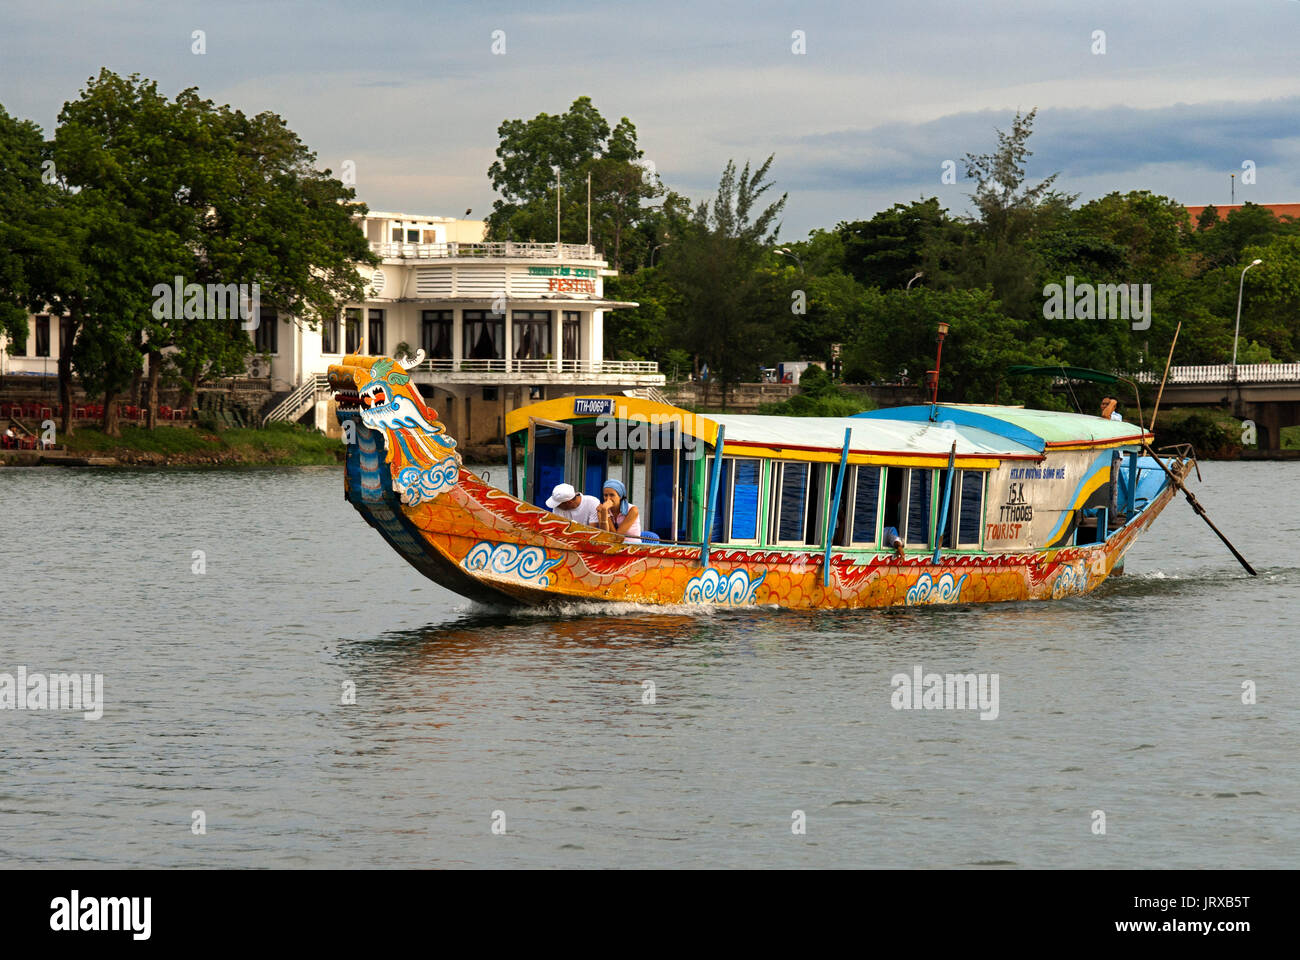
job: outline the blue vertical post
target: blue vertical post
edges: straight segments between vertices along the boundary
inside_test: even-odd
[[[1127,510],[1130,520],[1136,513],[1136,491],[1138,471],[1139,451],[1130,451],[1127,483]]]
[[[836,522],[837,522],[847,464],[847,459],[851,442],[851,428],[846,428],[844,437],[844,441],[831,509],[826,526],[823,571],[823,586],[829,586],[831,555]]]
[[[952,481],[955,471],[955,461],[956,441],[954,441],[951,448],[944,488],[939,524],[936,530],[936,543],[932,563],[938,564],[942,547],[943,533],[946,526],[949,508]]]
[[[725,443],[725,427],[720,424],[715,442],[715,455],[711,473],[709,488],[709,494],[701,554],[701,565],[707,569],[709,562],[710,540],[715,517],[721,470],[721,466]]]

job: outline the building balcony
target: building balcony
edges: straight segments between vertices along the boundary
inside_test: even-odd
[[[603,361],[524,359],[437,359],[424,361],[408,371],[417,383],[433,385],[446,384],[479,384],[494,385],[527,384],[620,385],[653,386],[663,385],[667,380],[654,361]]]
[[[371,251],[386,259],[474,259],[503,258],[601,261],[593,245],[584,244],[501,242],[458,242],[436,243],[372,242],[370,244]]]

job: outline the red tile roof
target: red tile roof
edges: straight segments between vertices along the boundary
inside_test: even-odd
[[[1300,218],[1300,203],[1285,203],[1281,204],[1257,204],[1260,206],[1271,211],[1275,217],[1293,217]],[[1214,205],[1220,220],[1224,220],[1230,212],[1242,209],[1243,203],[1233,205]],[[1198,218],[1208,205],[1185,206],[1194,226]]]

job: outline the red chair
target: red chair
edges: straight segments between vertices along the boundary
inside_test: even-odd
[[[74,417],[77,419],[87,419],[87,410],[86,406],[82,405],[74,407]]]
[[[183,407],[173,410],[173,420],[184,420],[188,419],[189,412],[188,408]]]

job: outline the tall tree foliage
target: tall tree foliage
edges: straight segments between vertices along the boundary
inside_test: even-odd
[[[262,304],[309,325],[334,315],[340,302],[360,296],[364,287],[355,263],[376,263],[351,215],[362,211],[353,190],[314,166],[315,156],[276,114],[252,115],[201,98],[193,87],[168,100],[152,81],[103,71],[60,114],[52,155],[64,185],[93,201],[87,244],[101,244],[106,229],[117,237],[148,297],[122,296],[115,309],[127,313],[128,338],[149,360],[149,412],[154,422],[164,352],[171,348],[192,386],[202,376],[227,374],[240,369],[252,346],[238,311],[232,316],[224,303],[155,311],[153,290],[180,277],[182,284],[259,285]],[[114,390],[121,334],[118,319],[95,311],[81,323],[83,375]],[[104,221],[107,210],[122,221],[116,225]]]
[[[550,242],[556,239],[557,176],[560,195],[560,240],[569,243],[585,243],[589,213],[593,241],[619,270],[643,257],[645,239],[637,230],[654,212],[647,204],[665,193],[654,167],[645,163],[634,124],[624,116],[612,130],[588,96],[577,97],[566,113],[558,115],[541,113],[530,120],[507,120],[498,127],[499,145],[488,173],[493,186],[501,195],[488,219],[488,235],[495,240]],[[588,211],[588,175],[591,183],[591,203]]]
[[[737,382],[751,379],[777,334],[769,320],[773,306],[772,296],[763,296],[758,267],[770,256],[768,248],[779,232],[778,218],[788,195],[761,207],[760,202],[772,185],[766,179],[774,158],[770,156],[752,172],[748,161],[738,175],[734,160],[727,163],[712,201],[700,201],[689,221],[680,224],[671,244],[665,248],[664,269],[667,280],[680,294],[672,315],[679,341],[708,365],[711,375],[721,384],[724,406],[730,386]]]

